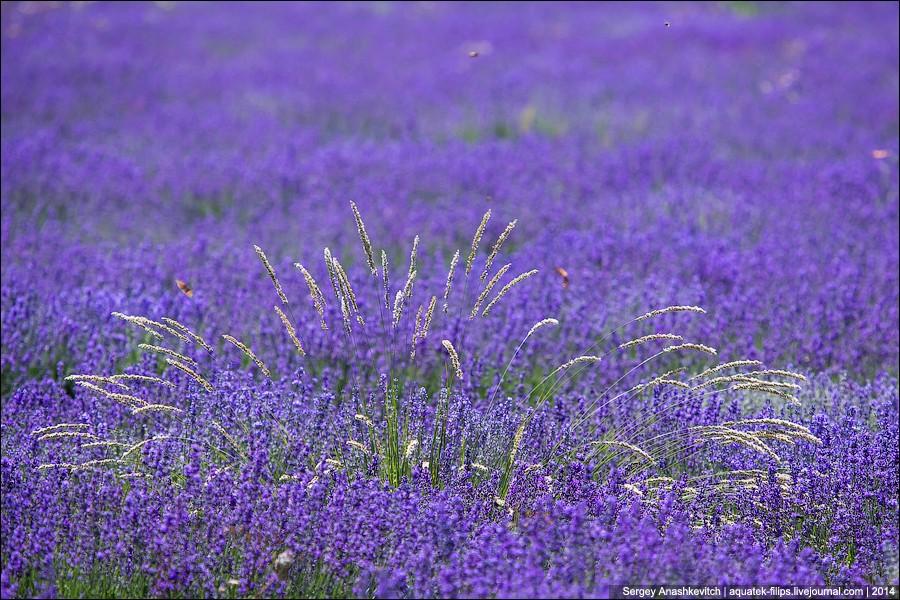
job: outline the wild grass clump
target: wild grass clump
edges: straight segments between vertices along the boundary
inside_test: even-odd
[[[310,271],[299,262],[294,262],[309,292],[313,318],[324,332],[337,331],[345,338],[350,379],[344,401],[351,402],[361,436],[349,430],[343,445],[317,449],[321,463],[358,478],[374,470],[384,482],[395,488],[421,468],[426,470],[432,485],[441,489],[461,471],[472,473],[474,483],[493,482],[495,503],[503,507],[518,472],[538,469],[551,477],[575,462],[589,462],[595,478],[602,480],[613,469],[621,469],[635,493],[646,499],[647,482],[673,481],[689,456],[709,445],[741,447],[757,454],[762,465],[780,463],[777,445],[820,441],[806,428],[783,419],[745,419],[716,423],[684,423],[660,432],[669,414],[688,404],[698,407],[724,393],[764,394],[793,403],[804,376],[787,370],[764,369],[758,360],[735,360],[709,365],[695,359],[656,373],[657,363],[672,367],[670,357],[717,356],[717,349],[670,332],[654,332],[619,341],[631,327],[665,316],[702,316],[707,311],[696,305],[673,305],[647,311],[606,333],[587,348],[536,378],[530,392],[512,398],[504,380],[525,345],[547,327],[561,324],[557,317],[542,318],[527,330],[484,393],[468,379],[480,349],[472,345],[506,297],[528,295],[526,283],[540,272],[531,268],[510,279],[491,297],[513,265],[507,262],[492,274],[491,268],[518,221],[514,220],[498,235],[477,278],[472,273],[491,213],[486,211],[472,238],[461,282],[454,281],[460,250],[453,252],[443,289],[424,294],[429,299],[412,312],[418,271],[419,236],[414,237],[402,286],[393,289],[386,252],[381,250],[380,271],[375,259],[377,254],[357,205],[350,203],[369,277],[355,280],[328,247],[322,251],[331,292],[327,297]],[[164,358],[162,373],[73,374],[67,380],[130,409],[132,417],[156,415],[159,434],[129,420],[105,440],[87,431],[89,424],[58,424],[34,431],[40,441],[76,439],[107,448],[111,455],[100,459],[41,464],[41,469],[108,468],[118,473],[141,474],[141,463],[130,461],[148,443],[167,440],[165,419],[185,419],[191,407],[156,400],[152,388],[131,389],[137,383],[154,383],[177,390],[170,367],[180,371],[208,394],[215,395],[216,368],[187,355],[187,346],[198,346],[212,356],[227,350],[213,347],[190,328],[168,317],[154,318],[113,313],[117,317],[141,328],[155,343],[138,343],[137,348]],[[634,355],[635,363],[598,394],[595,390],[580,409],[559,428],[553,440],[535,443],[531,464],[520,464],[523,440],[536,434],[532,426],[567,386],[571,387],[587,369],[601,369],[613,355]],[[316,359],[300,339],[297,317],[271,262],[259,246],[253,246],[281,304],[274,307],[283,332],[297,352],[298,368]],[[239,470],[249,457],[242,444],[217,421],[193,423],[224,438],[228,450],[206,443],[208,462]],[[630,405],[641,395],[663,393],[650,413],[631,417],[624,425],[610,426],[607,421],[620,403]],[[221,336],[268,380],[278,377],[249,345],[226,333]],[[412,390],[431,378],[438,383],[431,397],[416,415],[404,403]],[[367,374],[377,368],[364,357],[373,349],[386,360],[378,389],[366,389]],[[429,355],[435,347],[425,343],[431,330],[453,335],[440,340],[444,360]],[[265,445],[281,456],[296,442],[286,435]],[[506,394],[501,416],[496,413],[498,394]],[[515,426],[510,429],[495,426],[498,417]],[[457,407],[461,401],[477,408],[460,412]],[[699,364],[702,368],[693,374],[686,371]],[[440,297],[443,310],[435,310]]]

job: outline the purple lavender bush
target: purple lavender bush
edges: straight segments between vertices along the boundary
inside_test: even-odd
[[[2,7],[2,361],[1,597],[604,597],[616,585],[898,585],[898,386],[900,278],[898,4],[861,4],[342,4],[22,3]]]

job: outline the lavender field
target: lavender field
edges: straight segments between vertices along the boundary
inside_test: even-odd
[[[604,597],[617,585],[898,585],[898,366],[900,278],[898,4],[761,3],[657,4],[373,4],[2,3],[2,597]]]

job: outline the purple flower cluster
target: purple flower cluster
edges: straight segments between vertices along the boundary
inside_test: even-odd
[[[898,199],[898,9],[896,3],[851,5],[762,3],[574,5],[71,3],[3,4],[0,324],[2,329],[1,597],[185,596],[194,597],[596,597],[622,584],[898,584],[898,361],[900,357],[900,203]]]

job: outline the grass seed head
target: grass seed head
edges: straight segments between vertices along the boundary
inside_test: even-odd
[[[377,277],[377,269],[375,264],[372,246],[360,213],[356,204],[351,201],[350,204],[356,223],[359,236],[362,243],[367,263],[373,277]]]
[[[467,258],[465,273],[467,277],[470,274],[480,242],[484,234],[487,224],[491,217],[491,210],[488,210],[483,216],[481,221],[475,232],[472,242],[470,252]]]
[[[442,340],[442,344],[449,356],[451,362],[451,366],[457,379],[462,379],[463,377],[460,360],[456,350],[451,342],[445,339],[446,340]]]
[[[262,360],[258,358],[252,350],[240,341],[229,335],[225,334],[222,337],[236,347],[249,358],[254,362],[267,378],[271,378],[270,372]]]
[[[480,277],[482,282],[486,279],[487,275],[503,244],[517,224],[517,220],[515,219],[511,221],[500,235],[492,248]]]
[[[492,308],[515,286],[538,273],[538,269],[534,269],[521,274],[512,280],[503,287],[485,308],[481,316],[486,316],[490,313]]]
[[[253,245],[254,249],[261,262],[262,262],[275,288],[277,294],[279,298],[284,305],[288,305],[288,300],[277,277],[275,272],[265,253],[258,245]]]

